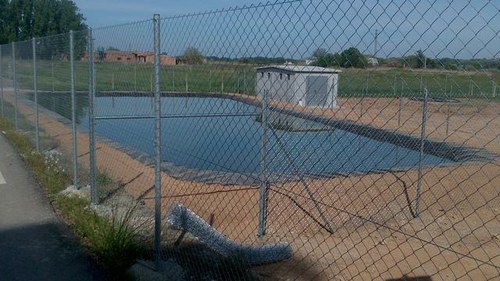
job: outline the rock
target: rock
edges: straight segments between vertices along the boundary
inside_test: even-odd
[[[89,185],[79,188],[79,189],[73,185],[70,185],[65,189],[60,192],[61,195],[71,198],[76,198],[74,197],[83,198],[89,198],[90,196],[90,186],[87,186]]]

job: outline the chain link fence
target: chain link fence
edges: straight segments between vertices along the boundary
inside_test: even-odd
[[[145,233],[151,240],[152,256],[157,269],[181,265],[178,275],[190,280],[493,280],[500,278],[499,109],[498,87],[500,6],[494,1],[444,3],[404,1],[283,1],[149,20],[0,45],[1,116],[15,124],[16,129],[30,136],[40,152],[60,151],[66,158],[76,186],[90,189],[92,203],[141,202]]]

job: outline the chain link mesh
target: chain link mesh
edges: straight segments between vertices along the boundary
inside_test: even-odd
[[[99,203],[142,202],[144,234],[153,240],[155,198],[161,197],[161,259],[182,265],[186,280],[268,280],[494,280],[500,278],[499,113],[498,87],[500,6],[494,1],[466,2],[400,1],[279,1],[160,19],[160,53],[154,54],[154,22],[149,20],[91,30],[94,49],[89,51],[87,31],[74,33],[78,177],[80,187],[90,183],[89,121],[95,120],[96,140],[97,195]],[[69,33],[0,46],[2,116],[12,122],[18,130],[37,138],[35,129],[38,117],[40,150],[58,149],[69,159],[72,152],[70,37]],[[157,82],[161,91],[161,194],[155,194],[155,113],[154,95]],[[95,85],[94,116],[89,116],[89,57],[94,59]],[[160,77],[154,75],[155,56],[160,61]]]

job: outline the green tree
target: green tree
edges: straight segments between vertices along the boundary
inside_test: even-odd
[[[193,47],[188,47],[182,56],[182,61],[187,64],[202,64],[204,60],[204,56],[203,55],[197,48]]]
[[[318,48],[318,49],[314,51],[311,58],[314,60],[313,65],[323,67],[327,67],[328,65],[327,57],[328,53],[324,48]]]
[[[314,61],[313,65],[322,67],[339,66],[340,64],[340,55],[336,53],[334,54],[328,52],[324,49],[322,48],[318,48],[317,50],[313,52],[312,58]]]
[[[71,30],[78,31],[86,29],[85,19],[74,2],[70,0],[0,0],[0,43],[6,43],[9,41],[16,41],[27,40],[34,37],[42,37],[59,34],[66,33]]]
[[[432,66],[432,62],[428,61],[428,60],[422,51],[423,50],[418,50],[415,54],[407,57],[405,57],[405,60],[408,65],[413,68],[422,68],[426,67],[430,65]]]
[[[335,66],[339,64],[338,61],[338,54],[334,54],[328,53],[327,54],[319,58],[315,61],[315,65],[323,67],[326,67]]]
[[[4,44],[8,42],[8,33],[7,22],[8,24],[7,18],[8,12],[7,14],[8,5],[8,1],[6,0],[0,0],[0,44]]]
[[[415,55],[414,67],[417,68],[424,68],[426,63],[426,58],[424,54],[421,50],[418,50]]]
[[[367,60],[361,53],[357,48],[353,47],[350,48],[345,50],[340,54],[340,66],[343,67],[348,68],[352,67],[359,68],[365,68],[368,64]]]

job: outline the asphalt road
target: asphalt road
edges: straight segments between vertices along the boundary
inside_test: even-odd
[[[4,135],[0,132],[0,281],[15,280],[103,280],[99,271],[74,238],[64,224],[55,214],[42,190],[35,182],[32,175],[27,169],[24,163],[8,142]]]

